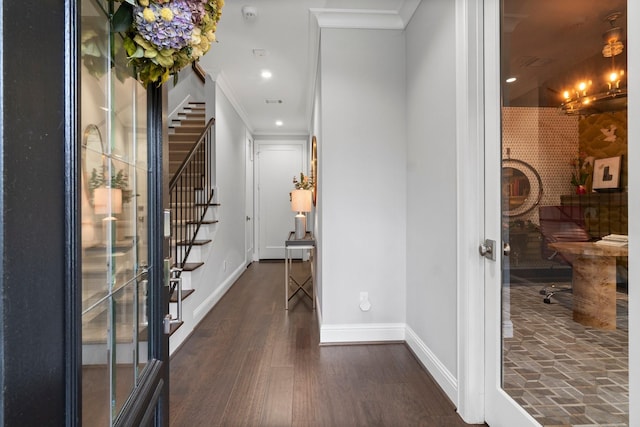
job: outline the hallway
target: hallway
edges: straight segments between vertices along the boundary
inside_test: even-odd
[[[328,346],[318,346],[319,333],[315,314],[308,299],[291,299],[289,313],[284,310],[283,279],[285,266],[281,262],[253,263],[202,322],[171,360],[171,426],[374,426],[465,426],[449,400],[403,344]]]

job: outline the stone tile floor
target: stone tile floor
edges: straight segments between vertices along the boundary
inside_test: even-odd
[[[626,292],[618,292],[617,307],[617,331],[604,331],[584,326],[572,320],[571,293],[556,294],[552,304],[544,304],[539,291],[545,284],[511,284],[511,319],[513,323],[514,337],[504,339],[504,390],[545,426],[628,426],[628,300]],[[566,283],[558,285],[570,286]]]

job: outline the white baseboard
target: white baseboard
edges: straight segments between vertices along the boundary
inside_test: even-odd
[[[408,325],[406,328],[406,343],[426,369],[432,376],[456,407],[458,406],[458,386],[457,379],[435,355],[429,348]]]
[[[399,341],[405,341],[405,329],[406,325],[402,323],[396,324],[352,324],[320,325],[320,344],[370,342]]]
[[[242,274],[247,269],[243,262],[221,285],[221,286],[205,299],[193,312],[194,328],[204,317],[210,311],[237,280]]]

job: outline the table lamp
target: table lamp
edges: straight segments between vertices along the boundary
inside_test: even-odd
[[[104,187],[94,188],[94,212],[98,215],[107,215],[102,220],[103,234],[107,242],[108,241],[113,245],[116,240],[116,224],[117,218],[113,215],[122,213],[122,190],[113,188]]]
[[[118,214],[122,212],[122,190],[113,188],[102,187],[94,188],[94,205],[95,213],[99,215],[112,214]]]
[[[306,232],[306,212],[311,212],[312,198],[312,191],[310,190],[299,189],[291,191],[291,207],[292,211],[298,212],[295,218],[295,239],[304,239]]]

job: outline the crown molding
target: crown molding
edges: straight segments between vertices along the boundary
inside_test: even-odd
[[[229,84],[227,80],[223,71],[220,71],[214,78],[215,82],[220,89],[225,95],[234,108],[241,119],[251,134],[255,131],[251,126],[246,112],[239,101],[232,88]]]
[[[414,13],[420,3],[420,0],[405,0],[400,8],[396,10],[348,9],[322,8],[314,8],[310,9],[311,14],[315,16],[320,28],[368,29],[404,30]]]

